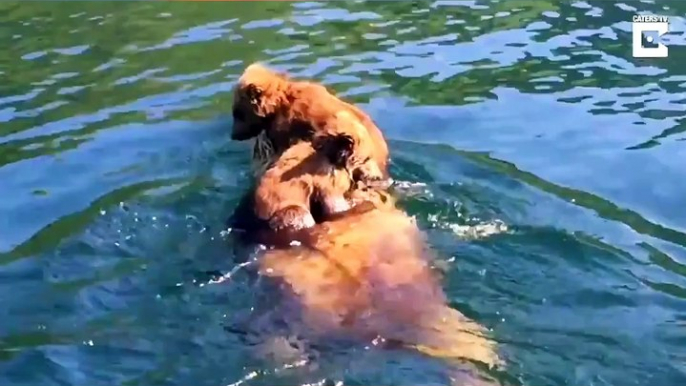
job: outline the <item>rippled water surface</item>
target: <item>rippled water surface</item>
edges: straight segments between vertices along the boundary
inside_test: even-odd
[[[635,385],[676,386],[686,384],[686,21],[686,1],[512,1],[171,3],[149,2],[0,2],[0,294],[0,385],[137,385],[222,386],[232,384],[440,384],[439,363],[414,354],[386,351],[322,353],[314,364],[279,367],[249,354],[244,342],[225,328],[225,322],[254,301],[242,275],[215,285],[212,279],[235,268],[231,241],[222,236],[224,222],[247,185],[248,144],[231,142],[227,134],[232,85],[246,64],[258,60],[300,76],[318,79],[365,108],[386,132],[392,151],[394,177],[407,183],[426,183],[402,200],[403,207],[418,218],[448,269],[444,284],[454,306],[490,328],[508,365],[499,380],[511,385]],[[672,16],[669,58],[637,60],[631,57],[631,17],[638,12]]]

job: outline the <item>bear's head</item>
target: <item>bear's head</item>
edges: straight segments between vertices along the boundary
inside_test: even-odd
[[[278,110],[287,104],[287,91],[290,86],[290,81],[287,75],[275,72],[258,63],[254,63],[247,67],[239,80],[234,92],[234,99],[232,108],[233,122],[231,137],[234,140],[244,141],[257,136],[264,130],[271,126]]]

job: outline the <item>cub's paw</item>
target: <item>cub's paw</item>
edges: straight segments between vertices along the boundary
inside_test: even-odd
[[[378,189],[388,189],[393,183],[393,179],[384,174],[378,167],[376,163],[370,160],[364,164],[357,167],[352,170],[352,180],[358,187],[363,186]]]
[[[395,205],[395,201],[392,195],[383,190],[373,189],[366,187],[362,187],[352,191],[347,194],[347,198],[351,203],[354,208],[363,205],[367,205],[378,209]]]
[[[303,207],[291,205],[279,210],[273,215],[269,221],[269,227],[273,230],[282,230],[284,229],[297,230],[314,227],[315,221],[311,213]]]
[[[350,204],[343,195],[332,195],[324,198],[323,202],[323,206],[324,214],[329,216],[342,213],[352,209]]]
[[[358,180],[355,180],[357,187],[363,187],[380,190],[386,190],[393,186],[394,182],[393,178],[371,177],[364,177]]]

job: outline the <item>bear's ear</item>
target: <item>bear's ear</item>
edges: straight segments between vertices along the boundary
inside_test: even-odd
[[[260,105],[262,96],[264,91],[257,86],[258,85],[252,84],[248,84],[245,88],[245,94],[251,105],[255,108]]]
[[[338,134],[336,135],[326,136],[318,140],[315,145],[315,150],[322,153],[328,159],[330,163],[337,167],[345,167],[350,157],[353,155],[355,142],[351,136],[346,134]]]
[[[283,103],[283,98],[278,93],[274,94],[272,89],[266,89],[253,83],[247,83],[243,88],[242,92],[245,99],[248,103],[249,108],[254,116],[261,118],[268,118],[274,114],[277,107]]]
[[[264,118],[259,115],[259,102],[256,102],[259,94],[255,89],[249,85],[237,90],[234,95],[234,99],[232,111],[233,123],[231,131],[231,140],[243,141],[257,136],[267,125]]]

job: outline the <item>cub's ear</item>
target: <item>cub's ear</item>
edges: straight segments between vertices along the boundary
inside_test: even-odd
[[[234,100],[232,112],[233,120],[233,125],[231,133],[232,140],[244,141],[257,136],[269,123],[263,108],[263,92],[260,88],[253,84],[239,86],[234,93]]]
[[[257,110],[261,103],[261,99],[264,91],[254,84],[247,84],[245,87],[245,94],[251,105]]]
[[[316,141],[314,146],[316,151],[323,153],[330,163],[337,167],[345,167],[350,157],[353,155],[355,142],[353,138],[346,134],[338,134],[323,137]]]

